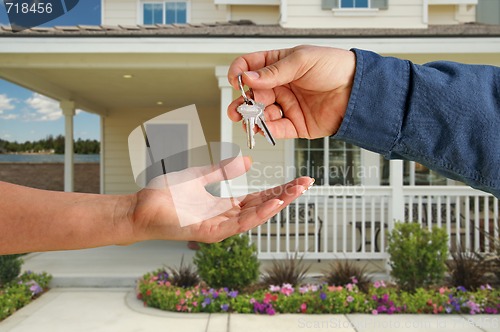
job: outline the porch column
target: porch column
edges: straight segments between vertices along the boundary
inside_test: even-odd
[[[64,192],[74,192],[74,151],[73,147],[74,131],[74,125],[73,121],[76,107],[74,102],[66,100],[60,102],[60,108],[62,109],[65,119],[65,148],[64,171]]]
[[[403,221],[404,219],[404,211],[403,172],[403,160],[390,160],[390,185],[392,189],[392,217],[389,221],[389,229],[392,230],[394,220]]]
[[[218,80],[218,85],[220,89],[220,142],[226,142],[228,143],[233,142],[233,128],[232,121],[228,118],[227,113],[227,109],[228,105],[232,102],[233,98],[233,88],[229,83],[227,79],[228,66],[217,66],[215,69],[215,74]],[[233,196],[230,190],[229,186],[221,185],[221,197]],[[221,156],[226,155],[225,151],[221,151]],[[231,150],[226,153],[231,154]]]
[[[218,85],[220,89],[221,93],[220,104],[220,142],[233,142],[232,121],[228,118],[227,113],[227,106],[232,102],[233,98],[233,88],[229,83],[227,79],[228,66],[217,66],[215,71],[218,81]]]

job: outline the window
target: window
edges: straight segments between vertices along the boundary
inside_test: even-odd
[[[370,8],[370,0],[340,0],[340,8]]]
[[[412,161],[404,161],[403,164],[404,169],[403,172],[403,185],[422,185],[426,186],[441,185],[447,185],[448,183],[447,178],[441,175],[436,172],[429,169],[423,165]],[[382,185],[389,185],[389,181],[390,167],[389,161],[381,157],[381,165],[383,165],[382,180]]]
[[[166,1],[162,2],[147,2],[143,3],[143,24],[147,25],[158,24],[171,24],[178,23],[180,24],[187,23],[187,2],[183,1],[178,2],[170,1]]]
[[[314,178],[317,185],[357,185],[361,184],[362,171],[360,163],[360,148],[350,144],[327,137],[325,138],[312,140],[302,139],[295,140],[295,164],[296,176],[309,176]]]

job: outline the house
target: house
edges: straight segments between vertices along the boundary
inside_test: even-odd
[[[416,221],[430,227],[434,225],[447,228],[451,247],[465,246],[468,250],[491,251],[488,234],[498,237],[499,199],[442,177],[413,162],[385,161],[378,155],[329,138],[311,141],[301,140],[281,141],[274,147],[258,136],[256,148],[250,151],[240,124],[233,124],[226,116],[227,105],[239,94],[226,82],[227,67],[236,56],[249,52],[307,44],[326,45],[348,49],[353,47],[365,49],[422,63],[440,59],[500,66],[500,26],[477,23],[499,20],[493,9],[497,2],[476,0],[189,0],[181,1],[131,0],[102,0],[102,26],[85,26],[34,28],[15,33],[7,27],[0,28],[0,77],[19,85],[58,100],[66,120],[66,137],[72,137],[75,108],[101,115],[101,192],[109,194],[129,193],[138,190],[133,177],[128,156],[127,137],[131,131],[145,121],[168,111],[196,103],[207,141],[233,142],[239,145],[244,155],[251,155],[255,163],[250,173],[250,185],[254,189],[280,184],[298,175],[310,175],[316,179],[316,185],[303,197],[264,226],[251,232],[258,245],[260,258],[284,257],[290,251],[305,252],[307,258],[338,258],[385,259],[386,230],[391,229],[395,220]],[[72,153],[66,153],[66,191],[72,191]],[[178,134],[189,140],[189,123],[178,119],[180,124]],[[66,151],[72,151],[71,141],[67,140]]]

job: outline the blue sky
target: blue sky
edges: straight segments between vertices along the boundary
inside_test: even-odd
[[[56,101],[0,79],[0,139],[22,142],[36,140],[52,135],[64,134],[64,119]],[[80,0],[78,4],[69,12],[54,20],[41,26],[69,25],[100,25],[101,0]],[[99,139],[99,117],[85,112],[77,112],[74,123],[75,138],[90,139]],[[0,0],[0,24],[5,25],[9,24],[3,0]]]

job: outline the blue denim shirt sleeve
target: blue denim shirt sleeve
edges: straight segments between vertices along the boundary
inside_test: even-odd
[[[423,65],[417,65],[405,60],[381,56],[372,52],[352,49],[356,56],[356,72],[348,107],[341,126],[334,137],[381,154],[386,158],[412,160],[420,163],[450,178],[461,181],[473,187],[500,197],[500,68],[494,66],[461,64],[444,61],[434,62]]]

